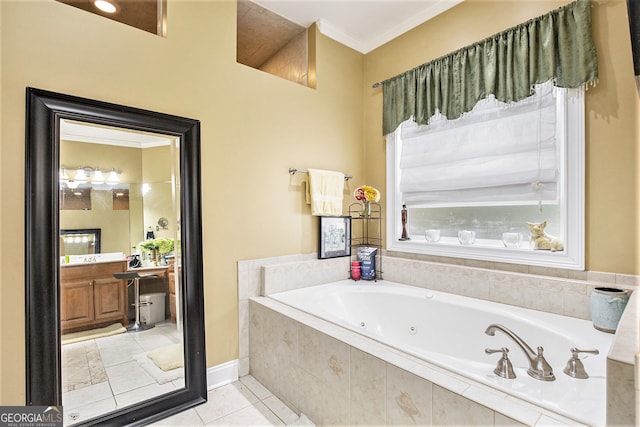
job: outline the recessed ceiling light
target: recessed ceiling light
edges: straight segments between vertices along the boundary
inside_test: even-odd
[[[114,13],[118,10],[117,5],[113,1],[101,0],[94,0],[94,4],[97,8],[106,13]]]

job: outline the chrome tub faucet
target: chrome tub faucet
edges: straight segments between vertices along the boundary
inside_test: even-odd
[[[507,328],[499,324],[491,324],[485,331],[486,335],[494,336],[497,329],[512,339],[522,350],[525,354],[529,362],[529,368],[526,372],[535,379],[545,381],[554,381],[555,379],[552,368],[543,356],[543,347],[539,346],[537,348],[537,353],[517,335]]]

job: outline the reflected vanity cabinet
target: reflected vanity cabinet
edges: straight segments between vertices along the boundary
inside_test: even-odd
[[[169,283],[168,287],[169,293],[170,318],[172,323],[177,323],[176,302],[176,271],[181,278],[182,267],[180,266],[176,268],[175,259],[172,255],[168,260],[168,275]]]
[[[110,262],[94,263],[61,266],[60,278],[61,288],[60,300],[62,333],[72,332],[96,328],[119,322],[126,326],[128,322],[128,301],[126,289],[126,281],[114,278],[113,273],[127,271],[127,261]]]

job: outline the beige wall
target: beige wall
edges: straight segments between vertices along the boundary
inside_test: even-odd
[[[172,167],[173,162],[172,156],[172,147],[167,146],[147,148],[143,150],[142,159],[143,178],[141,182],[149,184],[150,190],[143,197],[143,233],[136,237],[140,240],[146,238],[146,232],[150,226],[156,238],[171,238],[176,239],[177,233],[176,213],[172,187]],[[159,220],[162,216],[170,222],[166,229],[155,230]]]
[[[0,170],[0,255],[0,404],[24,404],[24,245],[24,137],[25,87],[29,86],[199,119],[202,123],[202,187],[207,366],[213,366],[238,357],[237,312],[237,260],[316,251],[317,221],[303,202],[302,183],[304,175],[288,176],[288,167],[337,169],[354,175],[358,184],[362,184],[363,118],[363,55],[320,35],[317,40],[317,89],[311,89],[236,63],[235,41],[236,15],[235,1],[168,1],[168,38],[161,38],[50,0],[30,1],[1,0],[0,4],[2,52]]]
[[[587,269],[628,274],[640,274],[639,251],[640,234],[639,167],[639,101],[634,81],[626,3],[622,0],[607,1],[593,0],[593,30],[599,62],[599,83],[588,90],[586,98],[586,169],[587,191],[586,199]],[[375,50],[365,57],[365,138],[366,142],[365,163],[369,184],[385,189],[385,148],[382,134],[382,88],[372,89],[373,84],[554,9],[569,2],[465,0],[466,1],[423,25]]]

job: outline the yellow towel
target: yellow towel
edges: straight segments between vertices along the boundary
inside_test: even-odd
[[[330,216],[338,216],[342,215],[342,211],[344,184],[344,174],[339,172],[313,169],[308,169],[308,175],[309,179],[306,187],[307,195],[307,204],[311,204],[312,215],[316,215],[321,216],[325,215]]]

